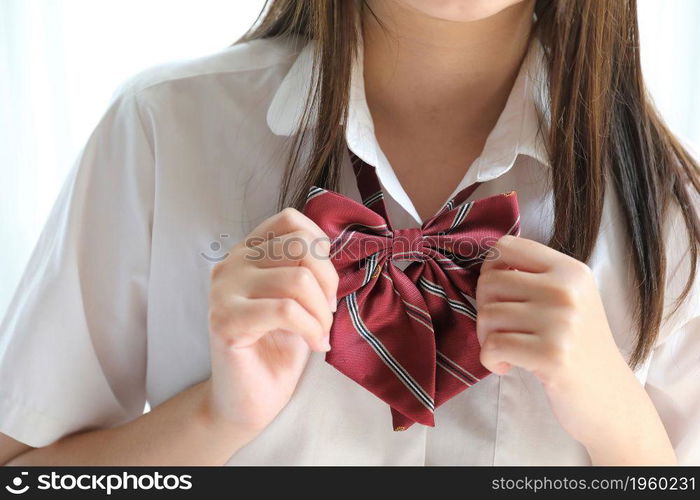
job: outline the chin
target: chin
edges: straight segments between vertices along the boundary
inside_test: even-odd
[[[400,4],[434,18],[448,21],[463,22],[477,21],[492,16],[513,5],[523,2],[524,0],[395,0]]]

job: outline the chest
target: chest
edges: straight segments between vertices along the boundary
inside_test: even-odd
[[[360,387],[340,375],[317,356],[310,361],[293,399],[273,426],[229,463],[368,463],[384,464],[465,463],[491,464],[522,463],[585,463],[585,452],[562,432],[551,416],[542,388],[529,374],[515,370],[509,377],[486,379],[445,408],[435,430],[417,427],[409,434],[392,432],[386,407]],[[208,376],[211,370],[208,347],[207,300],[212,262],[202,254],[215,258],[225,255],[229,246],[245,237],[251,226],[275,210],[260,197],[244,196],[242,192],[231,196],[232,183],[220,183],[223,187],[197,191],[189,184],[160,179],[161,196],[155,209],[152,264],[149,287],[148,398],[153,406]],[[633,346],[633,331],[630,315],[631,298],[625,265],[626,248],[621,221],[613,199],[606,206],[598,244],[589,263],[596,277],[616,341],[624,352]],[[524,155],[509,172],[480,185],[475,198],[513,190],[518,193],[522,237],[542,242],[549,240],[554,214],[547,169]],[[387,212],[395,228],[416,227],[419,223],[391,192],[385,192]],[[340,192],[359,201],[360,196],[350,165],[341,172]],[[552,443],[552,449],[540,449],[543,442]],[[273,191],[274,179],[270,179],[269,193]]]

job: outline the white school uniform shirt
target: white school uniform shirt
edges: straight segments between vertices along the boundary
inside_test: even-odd
[[[141,415],[146,401],[154,407],[210,375],[207,313],[211,266],[258,223],[273,215],[287,150],[309,87],[313,46],[295,38],[247,42],[205,57],[158,66],[133,77],[123,85],[84,148],[53,209],[0,330],[0,432],[35,447],[44,446],[72,432],[122,424]],[[490,375],[437,409],[434,429],[417,424],[404,432],[393,432],[388,405],[325,363],[323,353],[313,353],[289,404],[262,434],[231,457],[227,464],[590,464],[585,448],[565,432],[554,418],[540,382],[530,373],[516,368],[503,376]],[[523,237],[546,243],[552,227],[552,194],[548,185],[550,167],[537,128],[536,104],[544,75],[535,43],[522,66],[507,103],[480,156],[472,164],[454,193],[476,181],[482,182],[478,197],[516,189],[521,209]],[[651,358],[635,372],[659,411],[681,463],[700,463],[700,324],[697,285],[677,314],[664,324]],[[629,281],[629,249],[619,208],[609,188],[598,241],[590,261],[617,345],[626,356],[633,350],[635,329],[630,317],[635,292]],[[378,144],[365,98],[361,54],[353,66],[346,137],[350,150],[376,168],[385,192],[390,218],[396,228],[419,226],[420,218]],[[675,214],[669,224],[666,241],[669,249],[668,300],[683,287],[689,263],[680,218]],[[340,192],[360,200],[348,160],[343,167]]]

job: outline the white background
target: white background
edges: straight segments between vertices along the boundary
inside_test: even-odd
[[[0,0],[0,318],[6,308],[36,240],[65,176],[119,84],[142,69],[158,63],[204,55],[230,45],[253,23],[263,4],[263,0]],[[647,82],[657,104],[674,131],[698,149],[700,142],[700,26],[700,0],[640,0],[640,25],[642,32],[642,53]]]

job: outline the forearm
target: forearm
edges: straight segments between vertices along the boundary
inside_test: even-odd
[[[623,383],[618,397],[609,398],[605,410],[608,420],[606,424],[599,427],[600,431],[586,439],[585,445],[591,458],[593,465],[677,465],[677,459],[665,428],[652,402],[643,388],[630,372],[627,379]]]
[[[254,436],[215,424],[204,410],[205,387],[203,382],[187,389],[140,417],[126,424],[114,428],[84,432],[66,437],[49,446],[30,450],[14,458],[6,465],[208,465],[222,465]]]

